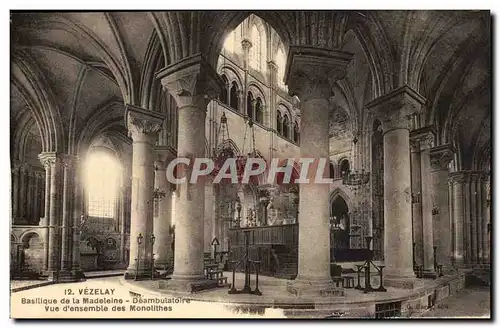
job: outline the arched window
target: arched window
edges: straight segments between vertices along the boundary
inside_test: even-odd
[[[256,25],[253,25],[251,35],[251,40],[252,46],[250,49],[250,66],[255,69],[259,71],[261,70],[261,57],[262,59],[261,46],[261,34]]]
[[[253,99],[254,101],[253,94],[250,92],[248,92],[247,97],[247,116],[253,120],[254,120],[253,113]]]
[[[340,164],[340,168],[342,176],[345,174],[348,174],[350,170],[350,165],[348,159],[343,159]]]
[[[280,135],[284,134],[283,133],[283,120],[280,111],[277,111],[276,117],[277,127],[277,133]]]
[[[294,125],[294,129],[293,127],[294,132],[293,139],[295,143],[299,143],[300,137],[300,132],[298,122],[295,122]]]
[[[334,179],[335,175],[335,172],[334,165],[331,161],[329,165],[330,177],[332,179]]]
[[[221,77],[223,81],[224,85],[219,94],[219,99],[222,103],[227,104],[228,104],[228,85],[229,83],[227,78],[226,75],[223,74]]]
[[[262,124],[263,122],[263,108],[262,101],[260,97],[258,97],[256,101],[255,108],[255,116],[254,120],[257,122]]]
[[[288,89],[287,88],[284,82],[284,77],[286,65],[286,59],[284,51],[280,48],[279,48],[277,52],[276,59],[276,63],[278,70],[278,86],[286,91]]]
[[[290,136],[290,121],[288,117],[289,116],[285,114],[284,116],[283,123],[283,135],[285,138],[289,138]]]
[[[239,90],[237,85],[236,82],[233,82],[230,91],[230,104],[229,102],[230,107],[231,107],[237,110],[239,109],[238,92]]]
[[[87,192],[87,215],[100,218],[115,218],[116,204],[120,183],[122,168],[119,162],[106,152],[97,151],[90,154],[85,164],[85,188]]]

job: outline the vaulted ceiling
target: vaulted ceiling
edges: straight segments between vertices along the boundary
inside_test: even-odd
[[[13,13],[11,27],[12,62],[11,87],[11,135],[16,138],[26,134],[36,122],[43,149],[77,153],[82,144],[89,145],[93,137],[84,125],[93,124],[92,135],[106,131],[124,136],[123,105],[129,103],[154,110],[153,92],[159,87],[153,73],[164,66],[200,52],[215,66],[225,38],[251,12],[217,11],[179,12],[111,12]],[[426,112],[427,124],[434,124],[440,132],[439,143],[455,142],[462,154],[464,168],[478,167],[482,157],[489,161],[485,147],[491,143],[490,126],[491,60],[490,13],[482,11],[362,11],[302,12],[256,11],[256,15],[267,21],[278,33],[286,47],[292,44],[305,44],[328,48],[340,48],[355,54],[347,75],[336,87],[336,94],[342,98],[341,105],[358,130],[362,130],[366,115],[365,103],[401,85],[408,85],[427,99]]]

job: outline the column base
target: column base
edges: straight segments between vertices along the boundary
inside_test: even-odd
[[[73,271],[67,270],[60,270],[58,274],[58,282],[74,282],[79,281],[79,279],[75,274]]]
[[[322,280],[318,281],[301,279],[300,278],[287,283],[287,291],[297,297],[314,297],[321,296],[325,297],[330,296],[337,297],[341,297],[345,296],[345,289],[342,287],[335,287],[333,280]]]
[[[176,279],[171,279],[169,280],[160,280],[158,284],[158,288],[164,290],[179,292],[184,293],[195,293],[201,291],[218,288],[219,286],[217,280],[198,279],[194,280]]]
[[[58,282],[59,280],[59,271],[53,270],[45,270],[47,271],[43,271],[41,275],[44,277],[46,277],[48,281]]]
[[[124,277],[127,280],[131,280],[150,279],[155,276],[154,275],[155,271],[152,267],[151,262],[147,260],[145,261],[141,260],[140,265],[135,264],[129,266],[126,270]]]
[[[423,278],[425,278],[436,279],[438,276],[437,272],[433,270],[426,270],[424,269],[422,273]]]
[[[422,280],[414,277],[383,277],[384,287],[390,287],[402,289],[415,289],[422,288],[424,284]]]
[[[86,277],[83,270],[80,268],[74,268],[76,269],[72,269],[71,271],[73,275],[77,280],[78,281],[82,281],[86,280]]]

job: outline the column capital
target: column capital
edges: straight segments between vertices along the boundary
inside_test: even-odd
[[[173,159],[176,158],[176,153],[174,149],[172,147],[164,145],[156,145],[155,147],[154,145],[155,159],[155,167],[158,167],[158,169],[165,169],[168,162],[169,162]]]
[[[275,61],[272,60],[267,62],[268,69],[271,71],[272,70],[276,72],[278,71],[278,67]]]
[[[249,50],[252,46],[252,45],[251,41],[247,38],[243,38],[241,42],[241,43],[243,50]]]
[[[420,112],[426,101],[426,99],[417,92],[408,86],[406,85],[394,90],[366,104],[367,109],[374,112],[374,116],[380,119],[384,132],[385,133],[394,129],[409,129],[410,122],[412,117],[416,112]]]
[[[127,103],[125,114],[127,127],[129,132],[129,136],[133,139],[134,142],[142,142],[146,141],[150,143],[154,143],[157,134],[161,129],[165,116],[161,113],[144,109]]]
[[[431,168],[435,170],[448,170],[448,165],[453,158],[454,154],[455,154],[456,150],[451,144],[443,145],[431,148],[430,154],[431,158]]]
[[[175,99],[179,109],[186,106],[194,106],[204,110],[210,101],[218,96],[220,90],[224,87],[224,83],[218,74],[200,54],[194,56],[184,59],[179,62],[164,68],[156,74],[156,78],[160,79],[163,86]]]
[[[449,181],[450,181],[454,184],[462,184],[468,182],[470,177],[470,171],[461,171],[457,172],[454,172],[449,174]]]
[[[436,130],[433,126],[428,126],[410,131],[410,144],[418,144],[419,150],[426,150],[430,149],[434,145]]]
[[[64,167],[72,168],[73,167],[77,164],[78,160],[78,157],[74,155],[66,154],[62,154],[61,158],[61,162]]]
[[[345,77],[347,66],[353,57],[353,53],[335,50],[330,50],[305,46],[291,46],[289,50],[285,75],[285,84],[287,84],[291,95],[297,95],[301,101],[305,101],[309,99],[329,99],[333,94],[332,88],[336,81]]]
[[[43,152],[38,155],[39,160],[46,169],[48,165],[52,166],[61,161],[62,154],[55,152]]]

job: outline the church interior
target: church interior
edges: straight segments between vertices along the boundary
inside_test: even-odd
[[[118,271],[129,285],[146,279],[152,288],[200,296],[234,287],[234,276],[245,273],[245,289],[258,273],[264,295],[271,280],[283,283],[276,293],[296,298],[361,300],[373,278],[371,293],[381,295],[381,289],[409,294],[426,289],[425,295],[391,303],[401,312],[413,301],[429,305],[454,294],[471,282],[490,286],[492,233],[491,206],[492,117],[490,13],[486,11],[160,11],[144,12],[13,12],[11,16],[10,134],[11,181],[10,268],[11,280],[42,279],[57,282],[77,282],[93,272]],[[167,165],[176,157],[206,157],[215,160],[261,158],[265,160],[308,157],[329,159],[330,184],[267,183],[261,179],[246,184],[214,183],[212,177],[195,184],[173,184],[167,180]],[[373,311],[382,316],[384,309],[373,301]]]

